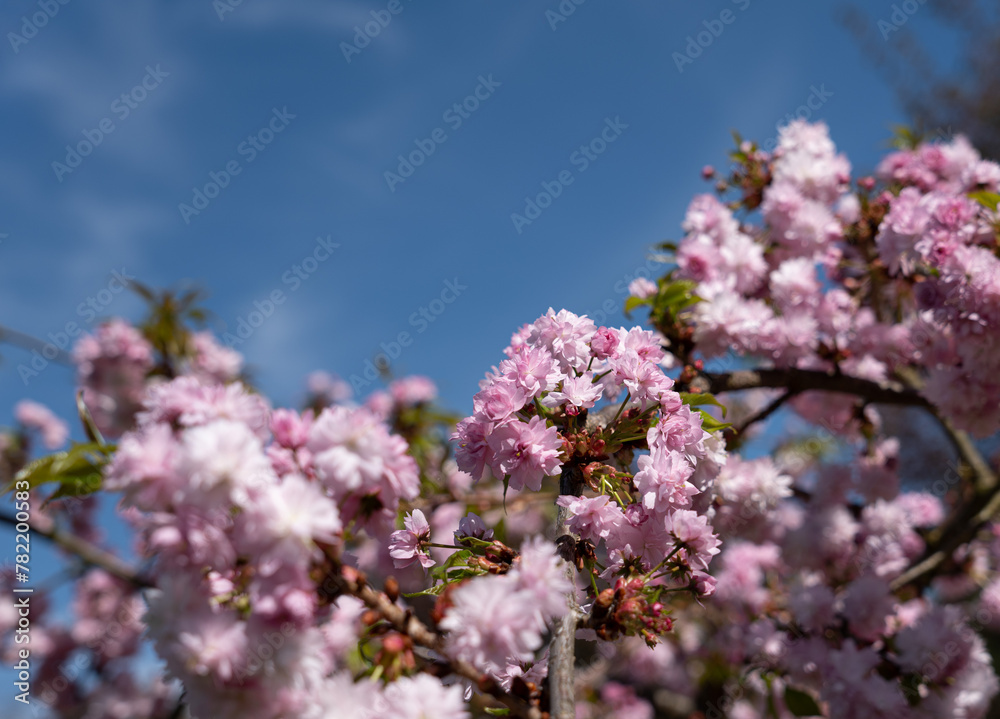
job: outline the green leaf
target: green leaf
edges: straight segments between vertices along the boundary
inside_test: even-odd
[[[10,492],[16,487],[18,482],[29,481],[29,489],[33,489],[46,481],[52,481],[44,478],[52,475],[51,467],[58,455],[50,455],[35,460],[24,466],[15,476],[8,486],[4,489],[4,493]]]
[[[92,492],[100,486],[101,469],[107,461],[103,453],[105,448],[96,443],[76,444],[71,449],[38,459],[30,463],[20,470],[5,490],[5,493],[15,488],[18,482],[27,482],[30,489],[52,482],[69,485],[67,492],[82,491],[87,487],[93,487]]]
[[[801,690],[788,686],[785,690],[784,702],[787,708],[793,715],[801,717],[806,716],[822,716],[822,711],[814,698],[809,694]]]
[[[702,428],[706,431],[710,433],[732,427],[732,423],[723,423],[705,411],[697,407],[697,411],[702,415]]]
[[[995,211],[1000,203],[1000,194],[984,191],[979,191],[977,192],[973,192],[968,195],[969,197],[988,209]]]
[[[643,298],[631,296],[626,299],[624,310],[626,316],[630,316],[631,312],[638,307],[651,304],[651,298]]]
[[[659,313],[668,313],[675,316],[684,309],[700,301],[693,291],[698,284],[691,280],[678,280],[672,282],[661,289],[654,299],[654,310]]]
[[[105,442],[103,437],[84,402],[82,390],[78,390],[76,397],[76,402],[79,416],[83,425],[88,438],[91,442],[103,447]]]
[[[491,707],[487,707],[483,710],[488,714],[494,716],[509,716],[511,712],[510,708],[504,707],[497,708]]]
[[[448,570],[466,563],[473,553],[470,549],[463,549],[450,554],[443,564],[434,567],[430,572],[430,576],[441,581],[449,581]]]
[[[680,395],[683,403],[693,407],[708,405],[713,405],[721,408],[724,419],[727,413],[727,407],[720,402],[712,393],[686,393],[682,392]]]
[[[427,589],[416,592],[403,594],[406,598],[410,598],[422,596],[440,596],[447,587],[447,583],[441,583]]]
[[[102,485],[102,476],[98,473],[92,473],[86,476],[78,477],[69,476],[64,478],[57,490],[45,500],[46,504],[55,500],[66,497],[75,497],[86,496],[92,494],[100,489]]]

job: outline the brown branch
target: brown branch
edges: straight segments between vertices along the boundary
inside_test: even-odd
[[[973,538],[980,529],[1000,511],[1000,489],[997,476],[983,457],[967,433],[956,428],[950,420],[939,415],[933,407],[928,407],[930,414],[936,419],[951,442],[960,458],[973,474],[974,481],[972,495],[958,505],[944,525],[929,535],[924,554],[890,585],[895,590],[912,583],[922,586],[929,582],[934,572],[951,557],[955,550]],[[900,374],[910,387],[919,388],[922,379],[913,371],[905,370]]]
[[[156,586],[151,580],[143,576],[122,559],[71,533],[58,528],[54,521],[43,515],[36,515],[29,523],[32,532],[44,537],[69,553],[79,558],[84,564],[100,568],[112,575],[129,583],[138,588],[147,588]],[[6,514],[0,514],[0,520],[15,527],[18,523],[15,518]]]
[[[894,382],[877,382],[845,375],[812,370],[789,368],[785,369],[763,369],[737,370],[730,373],[702,373],[691,382],[692,388],[714,394],[760,388],[785,389],[795,394],[813,390],[850,394],[860,397],[872,403],[923,407],[930,408],[930,403],[916,391]]]
[[[768,418],[796,394],[794,391],[790,390],[782,394],[760,410],[746,419],[742,423],[730,429],[738,438],[751,426]]]
[[[996,489],[986,494],[978,494],[965,505],[960,507],[944,527],[935,533],[935,538],[929,542],[924,555],[890,584],[894,591],[911,584],[922,586],[928,583],[932,573],[948,560],[955,550],[975,537],[976,533],[1000,512],[1000,490]]]
[[[928,411],[940,424],[960,458],[974,475],[974,495],[958,507],[946,523],[929,537],[925,554],[891,583],[894,591],[914,582],[923,586],[956,549],[972,539],[978,531],[1000,511],[1000,484],[997,477],[966,433],[954,427],[951,421],[939,415],[935,407],[920,394],[918,378],[913,373],[903,373],[902,382],[878,382],[843,375],[803,369],[755,369],[720,374],[702,373],[690,383],[695,389],[714,393],[738,391],[759,388],[784,388],[791,394],[807,391],[826,391],[855,395],[871,403],[920,407]]]
[[[433,651],[443,657],[453,673],[469,680],[482,691],[492,696],[509,708],[514,715],[527,719],[543,719],[539,709],[516,697],[505,692],[490,678],[465,661],[449,658],[445,655],[443,638],[414,616],[411,612],[396,605],[386,594],[371,587],[359,572],[343,566],[341,579],[344,591],[356,597],[390,624],[395,630],[408,637],[415,643]]]

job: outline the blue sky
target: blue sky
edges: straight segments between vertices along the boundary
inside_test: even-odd
[[[446,403],[461,411],[515,328],[552,306],[595,312],[608,300],[621,323],[622,282],[635,274],[653,243],[675,236],[691,194],[708,189],[697,174],[704,163],[723,164],[732,128],[762,140],[775,136],[775,124],[810,100],[858,168],[874,164],[891,123],[903,118],[890,93],[833,17],[834,2],[601,3],[589,0],[558,21],[559,2],[430,4],[411,0],[372,3],[247,0],[223,13],[210,1],[182,3],[68,3],[29,39],[0,42],[0,94],[5,110],[0,146],[0,298],[0,323],[42,336],[93,316],[78,306],[93,296],[105,315],[138,316],[139,304],[125,292],[103,307],[98,296],[116,270],[161,287],[192,279],[210,291],[216,331],[230,331],[276,289],[287,299],[241,347],[263,388],[280,404],[300,400],[305,373],[317,369],[361,377],[367,360],[406,330],[414,340],[393,363],[394,373],[425,373],[439,382]],[[4,349],[0,395],[6,406],[27,395],[69,412],[72,372],[53,366],[24,383],[16,367],[28,358],[17,349]],[[510,219],[565,171],[572,181],[530,225]],[[22,17],[40,6],[15,1],[0,14],[0,31],[26,37]],[[339,246],[303,280],[292,277],[323,236]],[[198,208],[194,197],[229,167],[239,170],[198,215],[178,207]],[[465,287],[427,324],[414,315],[440,295],[447,280]],[[573,154],[617,120],[620,134],[592,161]],[[676,53],[687,53],[688,37],[715,29],[711,44],[679,71]],[[360,51],[344,50],[376,15],[390,20]],[[434,151],[401,182],[399,155],[422,157],[417,141]],[[71,169],[66,146],[87,148],[87,133],[101,142]]]
[[[424,373],[439,383],[445,404],[464,413],[484,371],[497,361],[513,330],[552,307],[593,313],[608,305],[607,323],[623,323],[624,286],[642,268],[651,245],[676,236],[690,196],[708,189],[698,173],[705,163],[724,165],[732,128],[761,141],[776,136],[776,125],[810,100],[856,168],[870,169],[883,151],[889,125],[905,119],[891,92],[833,16],[837,2],[565,2],[499,3],[471,2],[268,0],[118,3],[51,0],[58,12],[42,24],[38,2],[6,2],[0,15],[0,99],[0,234],[0,324],[42,337],[91,318],[80,306],[93,296],[104,314],[137,318],[141,305],[127,293],[104,293],[115,271],[161,288],[189,280],[208,288],[217,332],[231,331],[276,290],[286,299],[241,347],[262,389],[279,405],[301,401],[305,374],[315,369],[362,377],[366,360],[407,331],[412,341],[391,364],[395,374]],[[72,417],[72,371],[53,365],[25,383],[17,370],[28,354],[1,346],[0,397],[8,421],[14,401],[32,397]],[[527,225],[511,219],[552,182],[560,194]],[[434,150],[403,179],[399,155],[421,157],[421,147]],[[604,133],[604,151],[583,162],[578,151]],[[337,245],[323,262],[311,262],[319,236]],[[929,11],[920,6],[910,25],[935,33]],[[892,2],[867,3],[874,20],[890,18]],[[68,157],[67,144],[86,153],[88,137],[101,141],[84,157]],[[689,35],[706,45],[688,54]],[[211,173],[226,186],[213,193]],[[196,202],[196,189],[213,197]]]

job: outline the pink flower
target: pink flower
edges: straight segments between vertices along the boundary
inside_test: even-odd
[[[188,430],[183,434],[178,459],[177,472],[187,480],[187,487],[183,488],[184,502],[196,505],[217,502],[224,498],[238,505],[245,505],[251,497],[263,491],[266,487],[277,484],[277,478],[259,440],[244,423],[221,419]]]
[[[423,545],[430,540],[430,526],[421,510],[415,508],[404,520],[405,529],[393,532],[390,539],[390,554],[397,569],[405,568],[418,560],[425,569],[435,565],[434,561],[426,552]]]
[[[475,415],[481,422],[500,422],[506,419],[513,413],[519,410],[525,405],[526,399],[525,393],[513,380],[504,377],[495,379],[485,388],[476,394],[473,399],[473,404]]]
[[[779,130],[778,153],[779,157],[773,164],[774,182],[787,182],[793,185],[807,197],[826,203],[833,203],[846,188],[851,169],[850,164],[844,155],[836,155],[836,149],[829,137],[827,125],[821,122],[811,124],[801,120],[795,120]]]
[[[658,287],[655,283],[644,277],[638,277],[629,284],[628,289],[629,295],[642,299],[646,299],[656,295],[658,291]]]
[[[123,437],[105,473],[104,490],[124,492],[123,503],[147,511],[165,510],[171,507],[176,496],[182,493],[186,480],[175,473],[175,462],[179,444],[168,424],[154,424],[129,433]]]
[[[169,382],[150,386],[143,402],[144,410],[137,415],[136,419],[139,426],[160,422],[187,427],[204,425],[218,419],[226,419],[246,424],[263,443],[269,436],[269,405],[260,395],[252,394],[238,381],[227,385],[204,385],[194,377],[182,376]]]
[[[187,373],[197,377],[208,383],[217,383],[224,384],[238,379],[243,366],[243,356],[232,348],[221,346],[210,332],[199,332],[191,334],[191,343],[194,354],[188,362]]]
[[[703,440],[706,434],[702,428],[702,422],[700,413],[691,410],[690,406],[682,405],[676,412],[663,416],[657,424],[648,431],[647,440],[651,448],[655,447],[699,456],[704,454]]]
[[[196,675],[216,677],[220,680],[227,681],[232,678],[239,667],[246,661],[247,655],[246,623],[238,619],[233,612],[226,611],[217,613],[201,613],[186,617],[182,625],[184,629],[178,634],[175,651],[187,669]]]
[[[590,360],[590,342],[596,330],[594,323],[585,316],[578,316],[564,309],[557,313],[550,307],[548,312],[533,323],[533,329],[527,341],[532,345],[545,347],[560,365],[563,371],[573,370],[584,371]]]
[[[895,611],[896,601],[890,591],[888,582],[881,578],[871,575],[866,575],[854,580],[848,587],[843,599],[843,614],[853,635],[866,641],[875,641],[887,633],[887,620]]]
[[[312,424],[306,446],[312,454],[317,476],[339,502],[342,516],[345,521],[358,517],[363,518],[362,497],[374,495],[385,510],[394,511],[401,499],[414,499],[419,492],[419,475],[415,460],[407,453],[408,445],[402,437],[390,433],[386,425],[365,408],[326,407]]]
[[[300,565],[306,568],[310,560],[319,554],[315,542],[335,543],[342,526],[336,503],[323,492],[321,485],[298,474],[290,474],[281,481],[268,487],[243,515],[249,542],[256,550],[262,573],[270,574],[282,566]]]
[[[118,436],[131,427],[139,409],[147,375],[153,366],[152,348],[140,332],[122,320],[115,319],[101,325],[93,335],[84,335],[73,349],[73,359],[77,365],[78,381],[83,389],[85,402],[101,432],[107,436]]]
[[[567,610],[567,596],[575,589],[567,574],[568,565],[558,556],[556,546],[540,537],[532,537],[521,547],[520,556],[509,575],[515,580],[517,589],[528,593],[532,596],[534,609],[540,616],[540,622],[565,614]]]
[[[57,449],[65,443],[69,434],[68,426],[45,406],[39,403],[28,400],[21,400],[15,407],[15,419],[27,428],[38,430],[41,435],[43,443],[50,450]]]
[[[513,380],[526,395],[526,401],[538,396],[543,392],[553,389],[565,376],[552,356],[544,347],[534,347],[525,345],[520,352],[511,359],[504,360],[499,367],[501,374],[508,379]]]
[[[527,423],[515,420],[495,429],[487,436],[487,441],[494,454],[491,465],[496,476],[510,475],[510,487],[516,490],[526,487],[534,491],[540,490],[543,477],[556,474],[562,464],[559,455],[562,448],[562,443],[556,428],[547,426],[541,417],[535,416]]]
[[[634,352],[642,359],[656,364],[660,364],[665,354],[661,343],[663,339],[662,335],[641,328],[637,326],[627,331],[621,330],[622,341],[621,352]]]
[[[308,411],[301,416],[292,410],[284,409],[277,409],[271,414],[270,427],[276,442],[283,447],[294,449],[305,445],[313,419],[312,411]]]
[[[469,581],[451,592],[452,604],[438,626],[448,633],[446,645],[449,655],[468,661],[482,670],[500,675],[510,662],[525,663],[533,661],[535,651],[540,648],[547,623],[568,611],[567,596],[573,589],[564,564],[557,556],[555,545],[542,539],[535,539],[523,547],[519,561],[507,575],[489,575]]]
[[[731,505],[734,509],[733,514],[744,520],[759,516],[776,507],[781,500],[792,495],[792,478],[780,471],[768,456],[753,460],[744,460],[738,454],[730,457],[715,482],[715,489],[719,499],[726,505]]]
[[[324,405],[344,403],[350,400],[354,394],[350,384],[338,377],[323,371],[314,371],[307,378],[307,386],[309,393],[318,398]]]
[[[602,495],[594,498],[566,496],[560,496],[557,500],[557,505],[566,508],[569,515],[568,526],[571,531],[577,534],[583,539],[589,540],[597,544],[602,539],[606,539],[625,522],[625,518],[619,506],[606,495]]]
[[[443,685],[440,680],[427,674],[419,674],[412,677],[402,677],[387,685],[383,693],[383,702],[378,715],[398,719],[426,719],[430,717],[437,719],[466,719],[470,716],[465,703],[461,684]]]
[[[658,404],[661,394],[672,388],[673,382],[662,371],[657,365],[642,358],[635,351],[625,351],[617,358],[612,361],[616,379],[625,385],[629,392],[631,399],[639,403],[640,407],[644,409],[650,404]]]
[[[591,348],[595,357],[600,360],[608,359],[617,355],[620,339],[616,330],[602,326],[596,332],[591,342]]]
[[[577,377],[568,377],[562,381],[562,390],[551,392],[542,400],[542,404],[551,408],[567,405],[567,414],[577,414],[579,409],[591,408],[602,395],[602,385],[593,383],[593,375],[589,372]]]
[[[497,671],[506,666],[509,659],[526,663],[534,658],[534,652],[541,646],[544,627],[539,627],[535,602],[531,593],[517,591],[514,580],[508,575],[491,576],[474,579],[454,590],[451,595],[452,604],[439,624],[440,628],[447,632],[446,649],[451,656],[468,661],[481,670]]]
[[[389,384],[388,391],[397,405],[405,407],[432,402],[437,396],[437,388],[432,380],[424,376],[413,375],[396,380]]]
[[[684,551],[689,566],[695,569],[707,570],[710,559],[721,551],[717,548],[722,544],[713,531],[707,518],[690,510],[680,509],[666,517],[666,530],[675,537],[678,542],[684,545]]]
[[[671,509],[691,506],[691,497],[700,491],[688,481],[693,472],[692,466],[681,454],[654,448],[649,455],[640,456],[638,460],[639,471],[635,474],[634,481],[639,492],[643,494],[643,506],[661,515]]]
[[[449,439],[456,444],[455,459],[458,467],[461,471],[467,472],[475,482],[482,479],[487,464],[493,465],[493,452],[487,442],[487,434],[492,430],[492,424],[482,422],[473,417],[469,417],[462,420],[456,425],[456,429]]]

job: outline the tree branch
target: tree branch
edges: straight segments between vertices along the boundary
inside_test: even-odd
[[[552,719],[573,719],[575,715],[575,646],[577,622],[575,599],[571,590],[569,598],[569,610],[554,626],[549,648],[549,668],[548,679],[550,699],[550,715]],[[573,463],[564,464],[560,477],[560,495],[580,496],[583,488],[583,479],[580,465]],[[570,518],[568,508],[558,506],[556,523],[557,543],[565,537],[576,539],[569,530],[567,522]],[[575,587],[575,575],[571,558],[563,557],[567,560],[567,573],[571,582]]]
[[[44,537],[69,553],[77,557],[87,565],[97,567],[139,588],[147,588],[156,586],[151,580],[143,576],[122,559],[71,533],[59,529],[54,521],[43,515],[36,515],[29,523],[31,530],[39,535]],[[15,527],[18,523],[15,518],[6,514],[0,514],[0,520]]]
[[[691,382],[692,388],[713,393],[730,392],[759,388],[783,388],[789,391],[781,400],[790,395],[806,391],[826,391],[855,395],[871,403],[891,405],[920,407],[926,410],[939,422],[961,460],[968,466],[974,477],[974,495],[958,506],[947,522],[930,536],[925,554],[892,583],[894,591],[912,583],[925,584],[933,573],[963,544],[971,540],[979,530],[1000,511],[1000,482],[969,436],[954,426],[951,421],[940,416],[934,406],[918,392],[916,376],[903,375],[903,382],[876,382],[839,374],[790,368],[742,370],[719,374],[703,372]],[[764,417],[778,407],[773,404],[764,410]],[[754,422],[762,417],[753,417]]]
[[[56,353],[51,359],[51,361],[61,364],[72,366],[73,362],[70,353],[51,344],[38,339],[30,335],[14,330],[0,326],[0,342],[5,342],[26,349],[41,352],[49,348]],[[48,353],[44,356],[48,357]]]
[[[751,426],[768,418],[796,394],[794,391],[789,390],[780,395],[767,405],[757,412],[746,419],[739,425],[730,429],[738,438]]]
[[[690,383],[693,388],[715,394],[761,388],[782,388],[796,394],[812,390],[852,394],[873,403],[931,408],[930,403],[916,391],[894,382],[879,383],[850,376],[819,371],[789,368],[785,369],[761,369],[739,370],[729,373],[718,373],[703,372]]]
[[[892,582],[890,586],[894,591],[913,583],[922,586],[929,582],[931,574],[950,558],[956,549],[972,539],[980,529],[1000,512],[1000,489],[995,489],[986,495],[978,494],[968,503],[960,507],[948,522],[936,535],[936,540],[929,542],[923,557]]]

